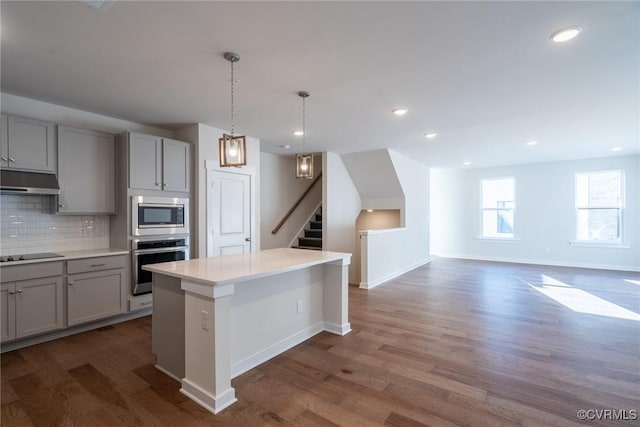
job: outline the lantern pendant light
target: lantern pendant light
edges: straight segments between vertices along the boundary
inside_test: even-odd
[[[234,135],[234,114],[235,86],[236,82],[234,78],[234,63],[239,61],[240,57],[236,53],[230,52],[224,52],[224,58],[231,63],[231,109],[230,113],[231,121],[231,130],[230,134],[224,134],[219,140],[219,158],[221,167],[240,167],[246,165],[246,150],[245,135]]]
[[[302,99],[302,153],[296,155],[296,178],[307,179],[313,179],[313,154],[307,154],[305,150],[306,136],[306,98],[310,96],[310,93],[306,91],[299,91],[298,94]]]

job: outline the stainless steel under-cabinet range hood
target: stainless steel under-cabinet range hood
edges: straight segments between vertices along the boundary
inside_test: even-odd
[[[0,193],[5,194],[43,195],[57,195],[61,192],[56,175],[54,174],[34,172],[16,171],[4,169],[0,171]]]

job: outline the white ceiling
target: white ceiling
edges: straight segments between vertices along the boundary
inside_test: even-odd
[[[236,66],[237,90],[236,131],[262,139],[262,151],[282,154],[288,152],[277,146],[287,144],[299,150],[300,139],[291,132],[301,127],[301,101],[295,92],[308,89],[308,143],[310,150],[346,153],[388,147],[431,166],[460,167],[467,160],[475,167],[640,153],[640,2],[116,2],[104,13],[79,2],[1,2],[1,87],[3,91],[141,123],[170,128],[199,121],[220,128],[229,128],[229,63],[222,58],[223,51],[236,51],[242,58]],[[579,38],[564,44],[552,44],[548,34],[571,24],[585,27]],[[410,111],[404,118],[392,115],[391,109],[405,105]],[[423,138],[426,131],[439,132],[434,141]],[[532,148],[523,144],[533,138],[540,142]]]

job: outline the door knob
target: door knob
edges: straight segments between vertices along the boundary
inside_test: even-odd
[[[250,237],[246,237],[248,238],[245,238],[246,243],[247,242],[251,242],[251,238]]]

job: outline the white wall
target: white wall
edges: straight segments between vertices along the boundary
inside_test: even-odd
[[[322,201],[322,181],[317,182],[309,193],[276,234],[270,233],[302,194],[303,194],[314,180],[300,179],[295,177],[295,156],[282,156],[266,153],[261,153],[260,175],[261,187],[261,216],[260,220],[261,240],[261,249],[287,247],[297,236],[317,207]],[[322,172],[322,159],[317,154],[314,158],[314,179]]]
[[[390,209],[388,210],[374,210],[373,212],[361,211],[356,221],[356,246],[352,258],[352,263],[355,273],[355,283],[359,283],[362,281],[361,276],[362,265],[361,264],[361,230],[372,230],[391,229],[400,227],[401,223],[400,218],[400,209]]]
[[[326,151],[323,155],[323,179],[323,246],[324,250],[350,253],[354,254],[356,245],[355,232],[356,220],[361,210],[361,201],[360,196],[339,154]],[[356,274],[353,263],[349,268],[349,283],[357,283]]]
[[[401,225],[407,229],[407,234],[401,246],[393,249],[402,252],[404,266],[418,266],[430,261],[430,217],[429,194],[430,189],[429,180],[429,170],[426,166],[400,154],[392,150],[388,150],[404,193],[405,203],[401,213]]]
[[[89,112],[36,100],[6,93],[0,93],[0,109],[5,113],[48,121],[68,126],[94,130],[115,134],[127,131],[146,133],[159,136],[174,137],[173,131],[145,125]]]
[[[362,203],[362,209],[400,209],[404,204],[404,194],[393,165],[388,149],[381,149],[364,152],[345,154],[341,156],[350,175],[360,195]]]
[[[563,162],[545,163],[495,168],[453,170],[432,170],[432,189],[431,193],[433,253],[441,256],[571,266],[628,270],[640,270],[640,155]],[[620,169],[625,170],[626,198],[623,229],[623,241],[631,248],[610,248],[573,246],[568,243],[576,239],[575,190],[575,172],[581,172]],[[476,239],[480,235],[479,206],[480,179],[485,178],[513,176],[516,182],[515,242],[499,242]]]
[[[194,147],[193,163],[194,201],[193,205],[195,214],[191,244],[195,249],[195,257],[205,257],[207,252],[206,242],[207,220],[206,209],[207,190],[206,177],[206,161],[210,160],[219,165],[219,158],[218,141],[226,131],[204,124],[198,123],[179,129],[175,133],[175,137],[192,143]],[[255,207],[255,218],[251,226],[253,239],[252,250],[260,250],[260,227],[258,219],[260,215],[260,142],[257,138],[246,137],[247,165],[236,170],[251,170],[255,175],[256,187],[252,193],[252,202]]]

